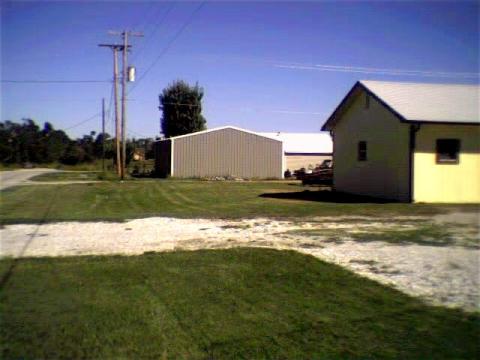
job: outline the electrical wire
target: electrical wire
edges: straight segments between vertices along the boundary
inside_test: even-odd
[[[195,107],[199,107],[202,105],[193,104],[181,103],[177,103],[169,102],[167,103],[162,103],[163,106],[163,104],[168,105],[177,105],[184,106]]]
[[[127,131],[131,134],[129,135],[135,135],[135,134],[142,137],[143,138],[152,138],[146,135],[130,129]]]
[[[133,24],[135,24],[130,28],[133,30],[134,30],[141,25],[144,19],[152,12],[150,11],[154,6],[155,5],[154,3],[150,3],[145,14],[145,16],[143,13],[139,15],[137,19]],[[145,26],[140,26],[143,27]]]
[[[168,51],[174,43],[180,36],[194,19],[195,16],[207,2],[202,1],[198,7],[192,12],[186,22],[182,26],[170,40],[167,44],[162,50],[152,63],[146,70],[138,79],[133,87],[129,91],[128,93],[131,93],[145,77],[149,72]]]
[[[99,112],[94,115],[73,125],[67,128],[63,129],[63,131],[69,130],[75,128],[88,122],[100,116],[101,116],[101,112]]]
[[[113,99],[114,91],[114,84],[112,83],[110,94],[109,102],[108,105],[107,109],[106,124],[104,125],[107,125],[111,119],[111,112]]]
[[[107,83],[112,81],[96,80],[1,80],[2,83],[30,83],[34,84],[39,83],[37,84],[50,83],[101,83]]]
[[[161,26],[165,21],[168,16],[175,6],[175,3],[170,3],[170,6],[160,19],[160,21],[154,26],[153,30],[147,38],[152,39],[155,34]],[[147,48],[148,40],[146,40],[143,45],[133,56],[131,61],[132,63],[138,58],[139,54]]]

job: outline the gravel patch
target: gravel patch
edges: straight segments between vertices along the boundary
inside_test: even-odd
[[[449,245],[439,246],[411,243],[394,243],[382,241],[355,241],[351,235],[360,232],[415,229],[425,223],[440,225],[455,222],[457,215],[442,218],[402,217],[389,222],[384,219],[324,217],[298,221],[283,221],[268,219],[245,219],[236,221],[201,219],[151,218],[131,220],[124,222],[66,222],[37,225],[33,224],[6,225],[0,229],[0,254],[4,257],[25,257],[120,254],[132,255],[146,252],[224,248],[239,246],[265,247],[279,249],[292,249],[345,267],[361,275],[392,286],[408,294],[421,297],[430,303],[458,307],[476,311],[480,310],[480,248],[472,245],[472,234],[478,235],[478,223],[473,220],[462,222],[460,236],[470,236],[468,246]]]

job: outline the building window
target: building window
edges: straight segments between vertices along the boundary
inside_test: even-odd
[[[365,109],[369,109],[370,105],[370,97],[367,93],[365,99]]]
[[[460,140],[458,139],[437,139],[436,144],[436,162],[440,164],[459,164]]]
[[[366,161],[367,159],[367,142],[365,141],[360,141],[358,142],[358,146],[357,157],[358,161]]]

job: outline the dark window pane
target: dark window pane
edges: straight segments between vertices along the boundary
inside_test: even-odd
[[[360,141],[359,143],[358,141],[358,146],[357,157],[358,161],[366,161],[367,159],[367,142],[365,141]]]
[[[456,139],[437,139],[436,146],[437,159],[437,163],[459,163],[460,140]]]

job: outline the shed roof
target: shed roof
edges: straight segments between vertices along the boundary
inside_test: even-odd
[[[283,146],[284,152],[289,153],[315,154],[317,153],[328,154],[332,153],[333,149],[332,139],[328,133],[322,133],[318,132],[314,133],[295,133],[273,132],[260,133],[260,134],[278,140],[283,141]]]
[[[382,103],[403,121],[410,122],[425,122],[455,124],[480,124],[480,85],[450,84],[415,83],[399,82],[374,81],[358,81],[329,118],[322,129],[330,129],[336,120],[348,104],[348,98],[354,95],[358,89],[363,89]]]
[[[251,131],[237,127],[233,126],[221,126],[223,127],[219,127],[200,131],[182,135],[180,135],[168,138],[158,140],[156,141],[161,141],[175,139],[187,137],[194,136],[207,133],[212,132],[228,129],[231,129],[263,137],[279,141],[281,141],[281,140],[269,137],[256,132]]]

